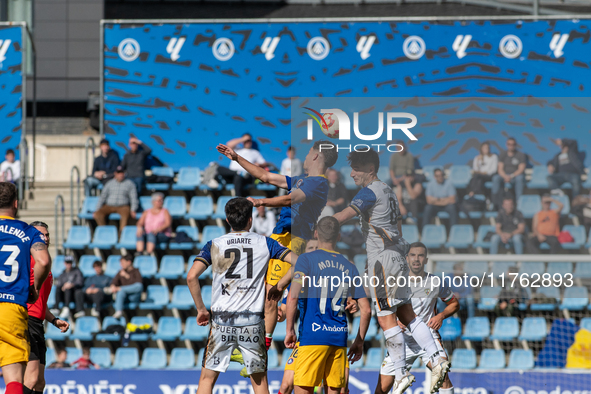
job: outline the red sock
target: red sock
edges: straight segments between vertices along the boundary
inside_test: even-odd
[[[23,384],[18,382],[11,382],[6,385],[5,394],[23,394]]]
[[[268,351],[272,343],[272,337],[267,337],[269,336],[265,337],[266,347],[266,348]],[[11,393],[6,393],[9,394]]]

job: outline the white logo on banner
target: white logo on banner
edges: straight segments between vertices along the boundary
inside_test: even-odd
[[[426,45],[424,41],[421,37],[417,36],[408,36],[403,43],[403,51],[406,57],[413,60],[416,60],[422,57],[425,53],[426,49]]]
[[[313,59],[318,61],[323,59],[327,57],[330,51],[330,45],[328,41],[323,37],[314,37],[308,42],[307,49],[309,56]]]
[[[469,35],[457,35],[452,46],[452,48],[456,53],[458,58],[460,59],[466,56],[466,52],[465,51],[467,48],[473,36]]]
[[[140,52],[140,46],[138,42],[134,39],[130,38],[126,38],[119,43],[118,49],[118,53],[121,59],[128,62],[134,61],[139,56]]]
[[[266,37],[263,42],[263,43],[260,48],[262,53],[266,54],[265,55],[266,60],[270,60],[274,58],[275,57],[274,52],[280,40],[280,37]]]
[[[215,40],[215,41],[212,47],[212,51],[215,58],[221,61],[226,61],[232,58],[235,52],[235,48],[233,42],[227,38],[223,37]]]
[[[507,58],[511,59],[519,57],[522,51],[523,46],[521,41],[518,36],[512,35],[505,35],[501,40],[499,45],[499,49],[502,55]]]
[[[369,53],[376,39],[376,36],[372,35],[370,36],[361,36],[357,44],[356,49],[360,54],[361,58],[364,60],[371,56]]]
[[[11,43],[11,40],[0,40],[0,63],[6,60],[6,54]]]
[[[569,34],[563,34],[558,33],[554,34],[550,43],[549,46],[553,53],[556,58],[560,58],[564,53],[563,50],[569,37]]]
[[[171,38],[167,46],[166,50],[170,55],[171,60],[175,61],[179,59],[180,55],[179,54],[186,40],[186,37],[179,37],[177,40],[177,37],[172,37],[174,38]]]

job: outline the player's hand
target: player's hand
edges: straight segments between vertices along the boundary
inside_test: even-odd
[[[199,326],[205,326],[209,324],[209,320],[210,316],[209,312],[206,310],[202,310],[204,311],[198,311],[197,319],[196,319]]]
[[[38,298],[39,297],[39,293],[37,289],[33,286],[35,285],[31,285],[29,289],[29,295],[27,301],[27,303],[32,304],[34,304]]]
[[[238,155],[234,150],[223,144],[219,144],[216,148],[219,152],[227,157],[231,160],[235,161],[238,159]]]
[[[269,289],[267,297],[269,301],[277,301],[281,300],[283,294],[283,290],[279,290],[276,284],[273,287]]]
[[[397,320],[398,325],[404,333],[405,329],[406,331],[406,327],[403,323],[402,324],[400,320]]]
[[[284,343],[287,348],[294,349],[296,345],[297,341],[297,337],[294,330],[292,328],[291,330],[287,330],[286,336],[284,342]]]
[[[58,319],[55,324],[56,327],[61,330],[62,333],[64,333],[68,331],[70,324],[64,320]]]
[[[261,206],[262,206],[261,199],[255,199],[251,197],[247,197],[247,200],[251,202],[255,208]]]
[[[348,354],[348,358],[350,363],[352,364],[357,361],[360,360],[363,354],[363,341],[358,337],[357,337],[350,348]]]
[[[353,314],[359,311],[359,308],[357,302],[351,298],[348,298],[346,308],[345,306],[345,310],[346,310]]]
[[[443,320],[443,316],[442,316],[438,314],[430,319],[427,325],[432,329],[437,330],[441,328]]]

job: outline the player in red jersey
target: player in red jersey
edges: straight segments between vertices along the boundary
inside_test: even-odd
[[[27,304],[29,316],[28,324],[30,345],[31,351],[25,372],[24,381],[23,394],[42,394],[45,386],[44,372],[46,363],[46,348],[43,324],[43,320],[48,320],[63,332],[67,331],[69,327],[69,323],[54,316],[47,308],[47,301],[53,285],[53,277],[50,272],[39,292],[39,297],[35,303],[31,304]],[[50,244],[50,238],[48,230],[48,225],[40,221],[36,221],[29,224],[44,235],[47,246],[48,248]],[[32,285],[34,280],[34,271],[35,261],[31,256],[31,274],[30,279]]]

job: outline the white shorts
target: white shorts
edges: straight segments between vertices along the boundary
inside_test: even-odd
[[[416,342],[411,336],[405,334],[404,336],[406,344],[405,348],[406,350],[406,369],[410,371],[413,364],[418,357],[421,357],[425,366],[430,361],[428,356],[425,352]],[[394,364],[388,354],[383,361],[380,371],[381,375],[395,376]],[[442,345],[438,334],[434,334],[434,340],[440,355],[442,357],[448,358],[446,353]]]
[[[221,325],[212,321],[208,340],[203,361],[203,367],[214,371],[225,372],[229,365],[231,356],[235,348],[238,348],[242,354],[244,360],[244,364],[249,374],[265,372],[267,369],[267,355],[265,339],[265,324],[263,320],[256,325],[242,326],[238,327]]]
[[[406,259],[406,243],[375,253],[368,252],[368,260],[367,264],[369,280],[369,293],[372,299],[378,316],[385,316],[396,312],[398,306],[405,304],[410,302],[412,293],[408,281],[409,268]]]

